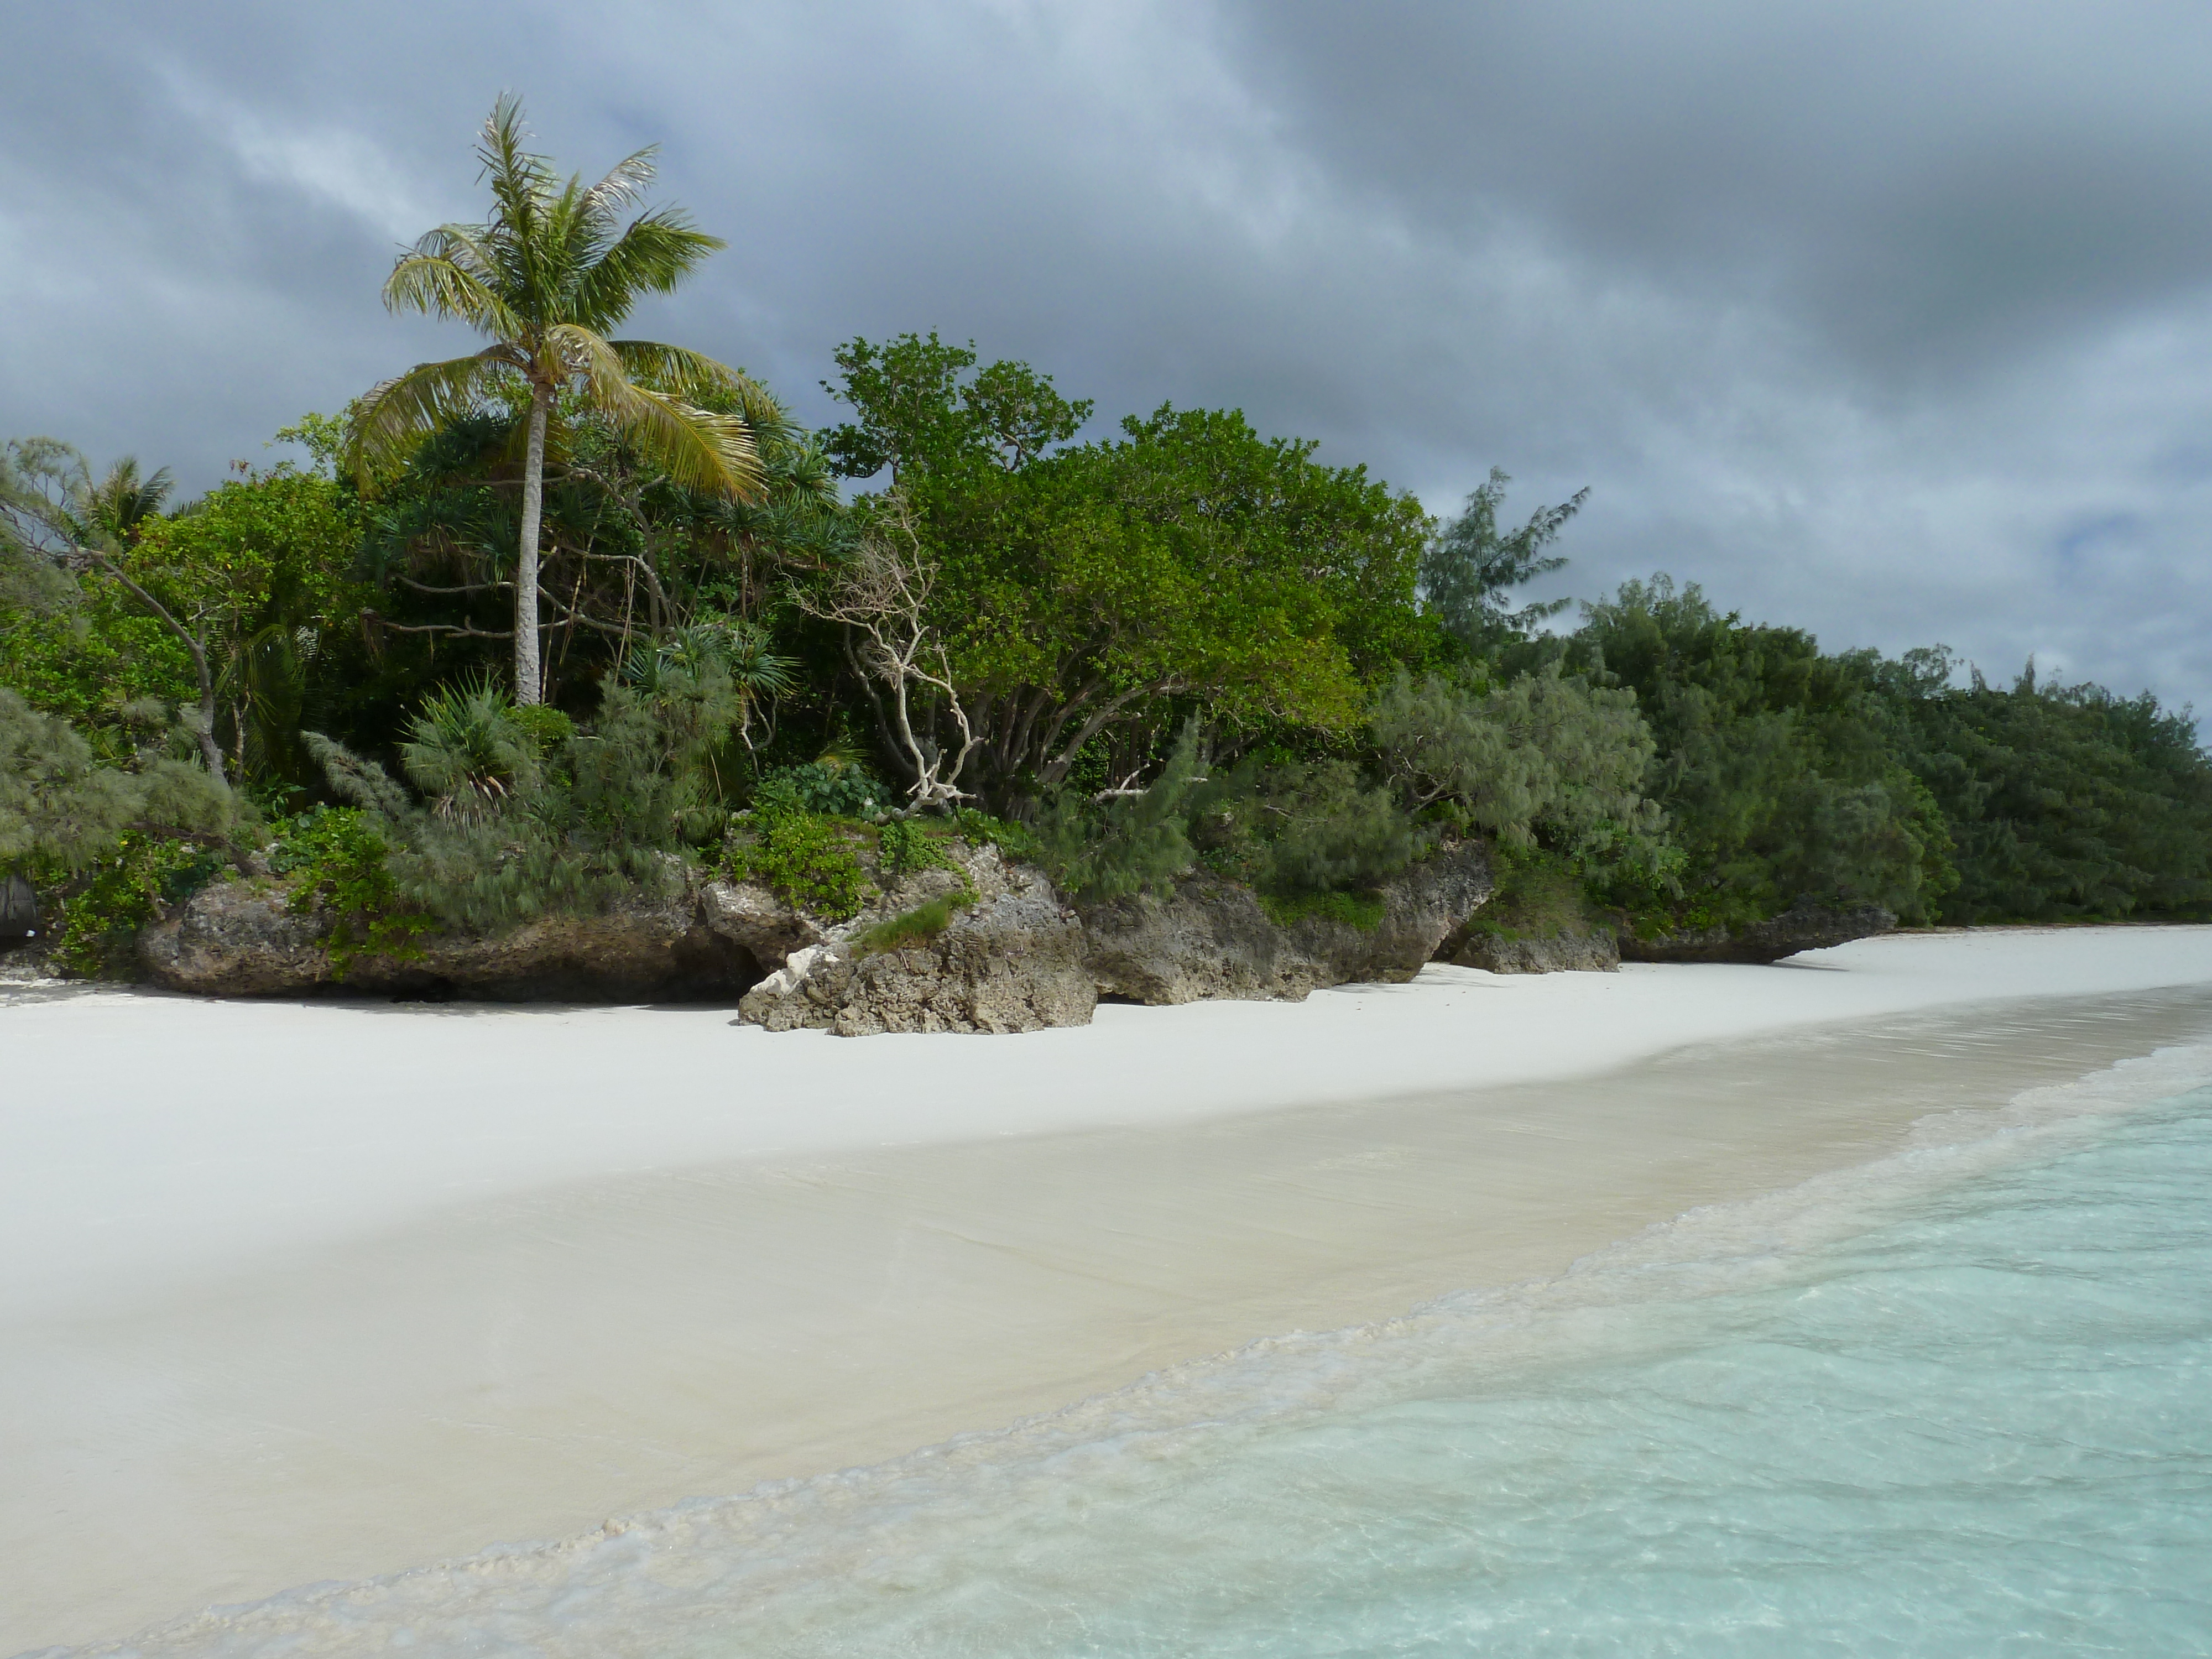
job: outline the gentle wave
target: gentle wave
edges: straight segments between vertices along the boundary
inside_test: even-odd
[[[84,1653],[228,1659],[400,1652],[483,1655],[1632,1654],[2212,1652],[2203,1566],[2212,1542],[2212,1048],[2175,1048],[2004,1106],[1923,1119],[1902,1153],[1759,1200],[1693,1211],[1534,1285],[1449,1297],[1382,1325],[1266,1341],[998,1435],[971,1437],[890,1464],[679,1506],[557,1544],[497,1551],[362,1584],[313,1587]]]

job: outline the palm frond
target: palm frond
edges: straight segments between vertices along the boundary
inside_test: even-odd
[[[586,398],[678,487],[744,499],[757,495],[763,486],[762,469],[750,430],[740,417],[702,410],[675,397],[635,384],[612,345],[587,329],[566,324],[547,331],[548,344],[560,352],[582,381]]]
[[[524,325],[493,286],[449,258],[418,252],[404,255],[397,262],[383,289],[384,302],[392,312],[413,311],[441,319],[461,320],[481,332],[501,338],[513,338],[523,331]]]
[[[544,198],[556,179],[549,161],[524,149],[526,136],[520,99],[512,93],[501,93],[482,131],[477,153],[481,165],[480,178],[490,185],[498,210],[496,216],[525,239]]]
[[[656,176],[659,144],[643,148],[617,163],[595,185],[583,193],[582,203],[586,211],[597,216],[611,217],[624,204],[642,196]]]
[[[694,228],[680,209],[665,208],[642,216],[579,271],[570,313],[578,321],[601,331],[619,323],[634,307],[637,299],[647,292],[669,293],[710,253],[727,246],[724,240]]]
[[[756,428],[781,426],[787,417],[773,396],[749,375],[696,351],[649,341],[620,340],[608,343],[628,375],[637,384],[696,403],[725,395],[731,398],[749,423]]]
[[[364,489],[404,460],[422,438],[471,412],[507,377],[517,374],[514,349],[501,343],[467,357],[422,364],[374,386],[358,402],[348,446],[348,464]]]

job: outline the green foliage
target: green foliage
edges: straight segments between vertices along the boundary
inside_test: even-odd
[[[1659,745],[1646,787],[1665,809],[1688,873],[1675,896],[1654,895],[1649,883],[1623,882],[1618,898],[1638,915],[1671,911],[1682,925],[1744,921],[1776,915],[1802,896],[1829,903],[1881,902],[1911,921],[1929,917],[1934,903],[1954,882],[1945,820],[1930,794],[1900,757],[1895,710],[1875,693],[1869,659],[1826,657],[1802,630],[1752,626],[1716,611],[1694,586],[1679,590],[1664,579],[1626,584],[1613,600],[1593,606],[1574,642],[1574,658],[1633,687]]]
[[[959,872],[961,867],[920,822],[911,819],[896,819],[884,823],[878,833],[878,848],[884,872],[896,880],[932,867]]]
[[[335,978],[343,980],[354,960],[364,955],[402,961],[421,957],[416,939],[435,927],[434,919],[405,902],[386,863],[389,851],[373,815],[356,808],[332,808],[319,805],[304,813],[275,821],[269,860],[273,871],[297,878],[289,908],[295,914],[307,914],[320,905],[333,920],[324,944]]]
[[[549,705],[510,706],[505,711],[507,723],[532,748],[540,759],[560,750],[576,733],[576,726],[571,716]]]
[[[1632,692],[1592,687],[1553,664],[1501,684],[1455,684],[1439,675],[1401,676],[1384,691],[1373,711],[1373,736],[1384,763],[1414,809],[1446,805],[1464,823],[1512,846],[1532,847],[1540,839],[1578,855],[1656,842],[1660,826],[1657,811],[1641,792],[1656,750]]]
[[[909,945],[930,942],[943,934],[958,912],[974,903],[976,896],[971,888],[944,895],[893,917],[864,932],[854,944],[855,958],[896,951]]]
[[[129,978],[134,971],[136,936],[167,907],[181,903],[217,876],[228,863],[228,854],[219,849],[129,832],[116,839],[63,902],[52,957],[65,972],[87,977]]]
[[[1025,825],[997,818],[975,808],[959,807],[951,815],[959,832],[972,844],[994,846],[1008,860],[1035,861],[1040,858],[1042,848],[1036,834]]]
[[[1162,890],[1193,866],[1198,853],[1189,836],[1189,823],[1203,800],[1206,782],[1195,726],[1187,727],[1156,781],[1135,796],[1097,802],[1062,791],[1048,802],[1038,832],[1040,859],[1063,890],[1083,903],[1102,903],[1139,892]]]
[[[1138,744],[1114,770],[1140,765],[1156,735],[1197,708],[1210,721],[1255,729],[1282,722],[1340,731],[1357,726],[1367,699],[1363,680],[1425,639],[1414,598],[1415,569],[1429,525],[1418,503],[1352,470],[1316,465],[1310,443],[1261,438],[1239,413],[1162,409],[1148,420],[1125,420],[1123,441],[1069,449],[1008,474],[926,480],[919,490],[927,550],[941,567],[936,599],[956,679],[986,740],[977,757],[987,790],[1006,801],[1060,786],[1086,744],[1118,737]]]
[[[978,360],[972,340],[966,348],[943,344],[933,330],[926,340],[910,332],[879,346],[859,337],[837,349],[838,384],[823,383],[832,397],[854,409],[858,419],[828,431],[823,445],[843,477],[866,478],[890,467],[896,479],[916,470],[954,471],[981,465],[1018,469],[1054,446],[1066,442],[1090,416],[1094,405],[1088,400],[1071,403],[1025,363],[1000,361],[969,377]]]
[[[81,872],[111,860],[126,835],[218,845],[238,817],[238,805],[231,793],[198,767],[155,750],[137,757],[125,768],[101,764],[87,739],[63,720],[37,712],[16,692],[0,686],[0,871],[35,868],[61,873]]]
[[[1388,787],[1371,783],[1359,767],[1340,758],[1273,768],[1261,775],[1257,801],[1261,810],[1258,819],[1272,828],[1255,884],[1276,895],[1313,895],[1368,890],[1401,872],[1426,849],[1431,840],[1402,810]]]
[[[1421,556],[1419,585],[1425,602],[1443,627],[1471,653],[1480,654],[1526,635],[1540,622],[1567,608],[1566,599],[1509,609],[1505,591],[1565,566],[1565,557],[1544,552],[1589,498],[1586,489],[1559,506],[1541,507],[1517,531],[1501,532],[1496,520],[1510,477],[1494,467],[1486,482],[1469,495],[1460,514],[1443,526]]]
[[[1574,860],[1543,850],[1500,847],[1492,855],[1497,885],[1491,897],[1469,921],[1469,930],[1505,939],[1541,939],[1612,932],[1612,925],[1589,896],[1585,872]]]
[[[1316,918],[1347,926],[1362,932],[1372,932],[1380,927],[1385,916],[1385,905],[1378,896],[1346,891],[1320,891],[1283,895],[1261,891],[1257,896],[1261,908],[1277,925],[1288,929],[1308,919]]]
[[[757,810],[733,826],[726,850],[726,866],[736,878],[761,880],[792,904],[833,921],[847,920],[859,913],[877,890],[857,855],[859,831],[846,823],[818,814],[793,810]]]
[[[470,823],[483,822],[518,791],[528,791],[539,777],[544,747],[538,734],[554,730],[554,722],[535,714],[526,726],[507,692],[485,675],[436,692],[425,700],[399,749],[403,765],[410,781],[431,798],[432,811],[441,817]]]
[[[1940,896],[1944,921],[2051,921],[2144,915],[2197,918],[2212,915],[2212,770],[2188,715],[2166,713],[2148,694],[2126,700],[2094,685],[2042,685],[2030,668],[2012,688],[1993,688],[1975,674],[1966,689],[1951,689],[1948,654],[1924,652],[1896,665],[1868,665],[1894,708],[1905,758],[1925,788],[1949,840],[1958,884]]]
[[[794,812],[851,817],[876,822],[895,808],[891,791],[865,768],[830,757],[808,763],[766,772],[753,788],[754,809],[766,813]]]
[[[430,799],[427,811],[380,768],[319,734],[308,739],[333,793],[374,815],[397,899],[455,928],[488,932],[554,911],[594,911],[631,892],[666,890],[682,867],[682,849],[714,841],[727,820],[716,793],[711,758],[738,716],[738,697],[713,663],[663,673],[647,688],[611,682],[604,688],[599,717],[586,726],[518,710],[501,689],[480,680],[434,694],[410,726],[402,756],[410,780]]]

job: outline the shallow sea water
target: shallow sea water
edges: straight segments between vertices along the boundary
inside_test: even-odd
[[[100,1650],[167,1656],[370,1654],[563,1656],[2185,1655],[2212,1652],[2212,1050],[2190,1048],[2023,1097],[2005,1109],[1928,1119],[1908,1152],[1756,1201],[1698,1212],[1594,1258],[1550,1284],[1446,1300],[1389,1325],[1264,1344],[1001,1436],[980,1437],[884,1467],[650,1515],[562,1545],[496,1553],[365,1585],[309,1589]]]

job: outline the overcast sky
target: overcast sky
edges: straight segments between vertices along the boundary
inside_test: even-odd
[[[482,216],[470,144],[500,90],[520,92],[542,150],[592,175],[641,143],[663,143],[663,192],[732,243],[684,293],[642,309],[635,327],[750,367],[816,422],[837,342],[916,328],[1032,362],[1100,410],[1092,432],[1160,403],[1242,406],[1264,431],[1308,436],[1447,512],[1496,465],[1514,474],[1514,509],[1593,489],[1553,590],[1589,598],[1628,576],[1665,569],[1753,618],[1808,625],[1831,647],[1949,642],[2000,677],[2021,665],[2212,705],[2212,5],[1693,0],[1655,3],[78,3],[9,9],[0,70],[0,435],[51,433],[105,460],[130,452],[202,489],[305,410],[326,410],[407,363],[466,349],[465,337],[386,315],[375,295],[398,246],[441,220]]]

